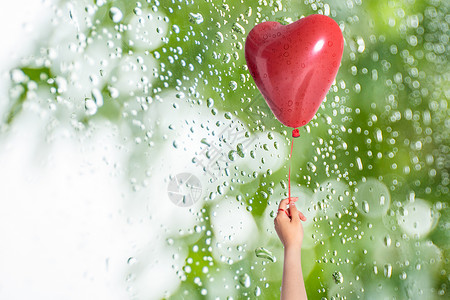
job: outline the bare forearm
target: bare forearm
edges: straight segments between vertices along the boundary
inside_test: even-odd
[[[282,282],[281,295],[281,300],[303,300],[307,298],[304,282],[301,265],[301,253],[300,248],[285,248],[284,253],[283,278]]]

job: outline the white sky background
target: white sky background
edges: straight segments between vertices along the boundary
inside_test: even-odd
[[[0,134],[0,299],[127,299],[136,292],[125,279],[130,270],[128,259],[157,235],[148,222],[133,223],[123,211],[123,204],[129,196],[129,188],[117,177],[112,176],[114,162],[120,161],[122,153],[114,148],[118,139],[107,126],[100,125],[95,130],[92,137],[83,139],[74,139],[69,127],[57,130],[52,143],[45,143],[47,117],[25,109],[9,130]],[[50,19],[53,13],[50,0],[0,1],[0,33],[2,44],[0,48],[0,115],[4,117],[8,103],[9,69],[20,64],[20,58],[36,53],[40,38],[46,35],[51,28]],[[148,289],[146,299],[160,298],[166,290],[172,290],[177,287],[169,258],[171,253],[155,242],[150,252],[158,258],[160,263],[147,268],[150,273],[145,276],[150,281],[140,284]],[[158,257],[163,250],[167,255]]]
[[[61,131],[52,146],[44,143],[46,119],[26,110],[16,121],[9,132],[0,134],[0,299],[127,299],[124,279],[127,257],[132,253],[122,217],[118,215],[120,202],[120,183],[111,181],[108,166],[99,164],[98,150],[101,145],[94,140],[86,141],[91,153],[89,160],[79,151],[81,144],[66,138],[69,133]],[[39,39],[48,32],[52,12],[49,1],[19,0],[0,2],[0,31],[2,43],[0,50],[0,113],[4,116],[8,98],[9,76],[8,69],[19,64],[19,58],[35,53]],[[113,160],[117,154],[111,151],[106,156]]]

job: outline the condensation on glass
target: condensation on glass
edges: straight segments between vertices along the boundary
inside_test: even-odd
[[[248,1],[179,0],[97,1],[66,1],[50,6],[54,13],[48,38],[38,45],[34,55],[26,58],[9,73],[12,84],[8,109],[3,120],[5,128],[12,128],[20,115],[27,111],[52,116],[48,131],[49,137],[56,123],[72,132],[70,140],[93,134],[102,127],[115,139],[103,142],[120,153],[109,164],[117,164],[112,177],[119,178],[131,192],[123,199],[120,215],[127,220],[122,226],[140,230],[129,254],[123,258],[124,267],[118,270],[130,299],[274,299],[280,296],[283,250],[273,228],[274,213],[280,200],[287,196],[288,152],[290,148],[290,130],[276,120],[254,84],[246,65],[243,52],[246,36],[254,25],[268,20],[288,24],[313,13],[329,15],[339,24],[345,39],[344,55],[337,77],[314,119],[300,130],[292,158],[292,194],[300,198],[298,206],[307,218],[302,254],[307,293],[313,299],[445,299],[448,292],[448,207],[449,187],[448,30],[450,19],[445,1],[406,0],[402,1],[290,1],[270,0]]]

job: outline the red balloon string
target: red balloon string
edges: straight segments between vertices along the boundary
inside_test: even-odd
[[[289,157],[289,164],[288,183],[288,193],[289,205],[291,202],[291,160],[293,149],[294,142],[294,138],[298,137],[300,136],[299,131],[298,129],[294,129],[292,133],[291,149]]]

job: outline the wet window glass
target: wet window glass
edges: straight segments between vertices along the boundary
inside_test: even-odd
[[[437,0],[347,1],[305,0],[88,0],[43,1],[37,5],[32,1],[14,9],[16,35],[7,33],[1,62],[0,145],[0,299],[279,299],[283,267],[283,247],[273,227],[279,202],[288,196],[288,172],[291,165],[291,192],[305,216],[302,267],[308,299],[447,299],[449,280],[449,132],[448,40],[450,17],[447,2]],[[337,22],[345,40],[342,61],[335,80],[313,119],[301,127],[290,161],[291,129],[281,124],[274,116],[250,74],[244,55],[246,36],[255,25],[269,20],[287,25],[311,14],[327,15]]]

